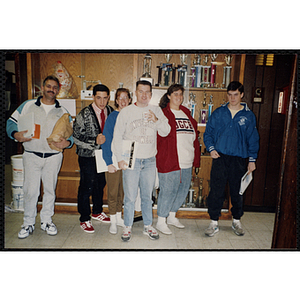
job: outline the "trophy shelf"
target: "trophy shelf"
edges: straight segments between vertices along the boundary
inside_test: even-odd
[[[202,91],[219,92],[227,92],[227,89],[223,88],[210,88],[206,87],[201,88],[193,87],[185,87],[186,90],[191,91]],[[152,89],[163,90],[167,90],[168,88],[168,86],[152,86]]]

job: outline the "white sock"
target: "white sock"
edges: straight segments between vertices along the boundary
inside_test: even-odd
[[[169,212],[169,216],[167,217],[171,220],[174,220],[175,218],[176,212]]]
[[[116,216],[117,220],[123,219],[122,218],[122,212],[116,212]]]
[[[166,223],[166,219],[167,218],[163,217],[158,216],[157,224],[160,225],[158,224],[162,224]]]
[[[215,225],[218,225],[218,221],[214,220],[211,220],[211,223]]]

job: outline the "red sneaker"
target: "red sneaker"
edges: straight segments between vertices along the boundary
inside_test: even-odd
[[[94,229],[91,223],[91,221],[87,221],[85,222],[81,222],[80,225],[83,230],[88,233],[94,233]]]
[[[94,219],[100,221],[104,223],[110,223],[110,218],[103,212],[100,214],[92,214],[92,219]]]

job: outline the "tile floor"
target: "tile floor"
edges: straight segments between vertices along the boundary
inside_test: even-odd
[[[36,221],[37,226],[33,234],[25,239],[18,239],[17,235],[23,222],[23,212],[11,212],[7,211],[5,214],[5,249],[94,249],[139,250],[137,249],[152,250],[206,250],[210,249],[225,250],[250,250],[271,249],[272,237],[275,213],[260,213],[246,212],[242,218],[243,227],[246,233],[242,237],[235,235],[232,229],[230,220],[219,220],[220,231],[213,237],[209,237],[205,236],[204,231],[209,224],[209,220],[197,219],[181,219],[180,221],[185,225],[185,229],[180,229],[170,226],[173,234],[169,235],[160,234],[159,240],[151,240],[142,233],[143,227],[143,221],[135,222],[132,231],[132,237],[131,241],[126,243],[121,241],[121,231],[120,227],[116,236],[109,233],[109,224],[104,224],[94,220],[93,223],[96,233],[90,234],[83,232],[79,225],[79,215],[75,214],[54,214],[53,221],[59,230],[57,236],[48,236],[45,232],[41,230],[39,225],[40,219],[38,214]],[[11,204],[10,165],[6,165],[6,197],[5,201],[6,205]],[[152,224],[156,225],[156,218]]]
[[[219,220],[220,230],[214,237],[208,237],[204,235],[204,231],[210,221],[206,220],[184,219],[179,220],[187,227],[184,229],[179,229],[169,226],[173,233],[172,235],[166,235],[160,234],[159,240],[151,240],[142,233],[143,227],[143,221],[135,222],[132,231],[132,237],[131,241],[126,243],[121,241],[121,229],[119,229],[117,235],[112,235],[108,232],[109,224],[92,221],[96,232],[92,234],[85,233],[79,226],[78,215],[60,214],[54,214],[53,221],[59,230],[57,236],[49,236],[37,226],[33,234],[25,239],[18,239],[17,235],[23,220],[23,214],[14,212],[5,212],[5,248],[10,249],[117,249],[127,250],[132,249],[151,249],[170,250],[176,249],[185,250],[214,249],[225,250],[244,249],[248,250],[253,249],[271,249],[272,235],[274,220],[274,214],[266,213],[254,213],[246,212],[242,219],[242,223],[246,233],[241,237],[234,234],[231,228],[231,221],[227,220]],[[39,216],[38,214],[36,224],[39,224]]]

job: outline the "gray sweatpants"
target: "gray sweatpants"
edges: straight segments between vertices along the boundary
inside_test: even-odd
[[[23,189],[24,195],[24,226],[35,224],[35,220],[37,213],[37,205],[40,189],[41,179],[43,184],[43,190],[42,207],[40,214],[41,223],[51,222],[54,214],[55,192],[57,181],[57,177],[61,166],[63,155],[60,153],[51,156],[47,158],[41,158],[32,153],[25,152],[23,153],[24,181]]]

